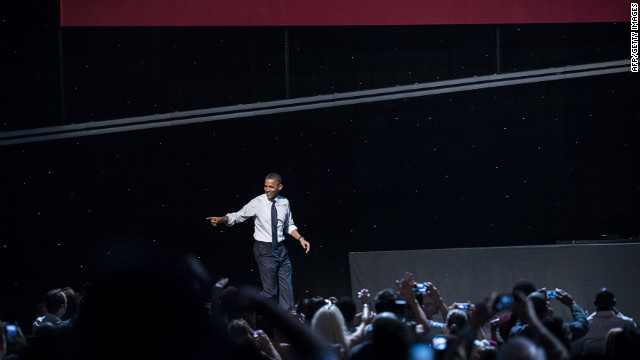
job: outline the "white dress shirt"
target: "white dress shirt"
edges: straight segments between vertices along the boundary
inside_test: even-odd
[[[589,332],[582,338],[577,340],[582,344],[582,355],[604,355],[606,338],[609,330],[615,327],[622,327],[628,324],[635,327],[636,325],[632,318],[626,317],[620,313],[616,313],[613,311],[608,310],[606,311],[597,311],[593,313],[588,317],[589,325]]]
[[[226,226],[231,226],[235,224],[240,223],[250,218],[254,218],[254,239],[258,241],[272,243],[271,216],[271,209],[272,203],[265,193],[253,199],[238,212],[226,214],[229,219]],[[289,201],[285,198],[281,196],[277,196],[275,200],[278,217],[278,242],[284,241],[284,231],[290,234],[297,229],[293,221],[292,214],[290,208]]]

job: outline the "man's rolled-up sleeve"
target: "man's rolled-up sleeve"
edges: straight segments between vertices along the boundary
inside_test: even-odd
[[[285,220],[284,226],[284,230],[287,234],[291,235],[291,234],[293,231],[298,229],[295,225],[293,219],[291,210],[289,209],[287,216]]]
[[[246,220],[255,216],[256,212],[256,203],[252,200],[239,211],[237,212],[225,214],[229,219],[226,225],[228,226],[232,226],[238,223],[244,222]]]

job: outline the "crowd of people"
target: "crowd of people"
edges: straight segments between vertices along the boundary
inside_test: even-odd
[[[514,284],[511,294],[498,295],[488,290],[483,299],[475,303],[455,302],[447,306],[433,283],[417,281],[410,273],[402,274],[397,282],[374,296],[366,289],[361,289],[356,300],[350,297],[308,298],[297,303],[294,311],[284,312],[272,299],[264,298],[256,288],[231,286],[226,277],[214,283],[198,259],[166,257],[129,263],[118,271],[110,271],[77,289],[63,288],[47,292],[32,325],[25,329],[1,322],[0,359],[217,359],[334,360],[391,359],[405,360],[454,359],[460,360],[513,359],[549,360],[580,359],[640,359],[640,333],[633,319],[626,317],[617,309],[614,294],[606,288],[594,294],[595,311],[589,316],[566,290],[538,288],[530,282],[522,280]],[[567,322],[553,315],[552,305],[569,307],[573,318]],[[433,320],[439,313],[445,322]]]

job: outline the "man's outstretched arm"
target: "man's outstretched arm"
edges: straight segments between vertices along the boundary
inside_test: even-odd
[[[210,217],[204,218],[210,221],[213,226],[224,225],[231,226],[243,222],[248,219],[254,217],[256,214],[256,207],[257,209],[256,199],[254,199],[247,204],[239,211],[234,213],[228,213],[227,215],[220,217]]]
[[[222,217],[208,217],[205,219],[210,220],[210,221],[213,226],[217,226],[220,224],[226,224],[229,222],[229,218],[228,216],[224,216]]]

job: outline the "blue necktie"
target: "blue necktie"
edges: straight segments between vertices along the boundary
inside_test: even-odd
[[[278,246],[278,235],[277,231],[278,227],[278,223],[277,212],[275,204],[275,198],[272,202],[271,213],[271,220],[272,242],[272,247],[274,251],[277,250]]]

